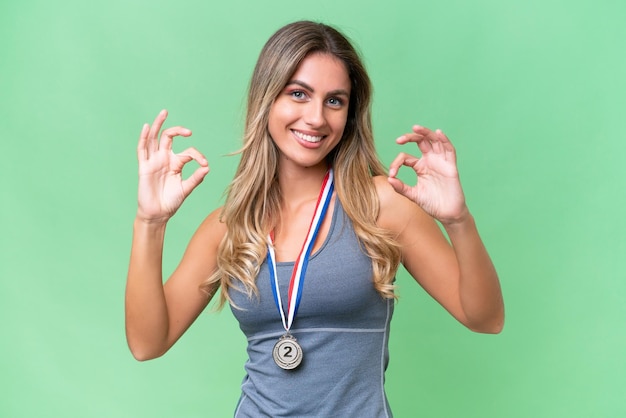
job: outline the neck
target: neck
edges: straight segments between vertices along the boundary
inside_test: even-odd
[[[283,205],[290,206],[299,205],[313,199],[317,199],[319,194],[323,179],[328,170],[328,165],[324,163],[316,166],[307,168],[290,166],[285,166],[279,167],[279,177],[278,179],[283,199]]]

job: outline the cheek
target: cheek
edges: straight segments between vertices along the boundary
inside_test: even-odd
[[[276,102],[271,109],[269,115],[269,119],[268,124],[275,129],[283,128],[297,118],[297,114],[296,110],[293,106],[289,106],[284,104],[280,102]]]
[[[343,112],[333,115],[332,117],[329,121],[335,131],[344,131],[345,127],[347,123],[347,116],[348,116],[347,112]]]
[[[280,112],[276,112],[278,111],[274,105],[270,111],[268,118],[268,129],[271,136],[273,137],[276,132],[277,134],[277,132],[279,128],[282,123],[281,122]]]

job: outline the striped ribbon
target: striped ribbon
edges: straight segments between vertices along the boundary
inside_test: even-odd
[[[269,269],[271,286],[275,302],[282,319],[283,325],[286,331],[290,329],[297,312],[300,303],[306,270],[308,265],[309,258],[317,236],[330,202],[334,188],[333,181],[333,170],[330,168],[324,178],[323,182],[317,202],[314,215],[311,221],[307,235],[297,259],[296,259],[289,284],[287,318],[282,305],[276,267],[275,252],[273,246],[273,238],[271,233],[269,237],[268,256],[269,261],[268,265]]]

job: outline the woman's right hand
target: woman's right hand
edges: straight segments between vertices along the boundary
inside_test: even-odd
[[[168,128],[159,133],[163,124],[167,117],[167,110],[162,110],[155,119],[152,126],[145,124],[142,129],[137,148],[137,154],[139,165],[138,207],[137,217],[143,221],[152,222],[165,222],[174,215],[185,199],[203,180],[209,170],[208,161],[197,149],[191,147],[177,154],[172,151],[173,138],[177,136],[191,137],[191,130],[179,126]],[[189,178],[182,180],[182,174],[183,166],[193,160],[200,165]]]

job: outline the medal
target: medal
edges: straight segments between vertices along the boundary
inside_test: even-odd
[[[274,346],[273,351],[273,356],[274,360],[278,366],[286,370],[290,370],[298,367],[302,360],[303,356],[302,349],[295,338],[290,333],[285,333]]]
[[[270,282],[276,306],[281,316],[283,326],[286,332],[275,345],[272,353],[274,360],[278,366],[286,370],[290,370],[299,366],[303,358],[302,348],[295,338],[289,332],[297,311],[301,298],[304,279],[309,258],[317,235],[329,205],[334,188],[333,183],[333,170],[329,169],[324,179],[316,205],[315,212],[302,248],[295,262],[289,285],[287,319],[283,309],[276,270],[275,251],[274,253],[272,234],[268,239],[269,243],[267,256]]]

